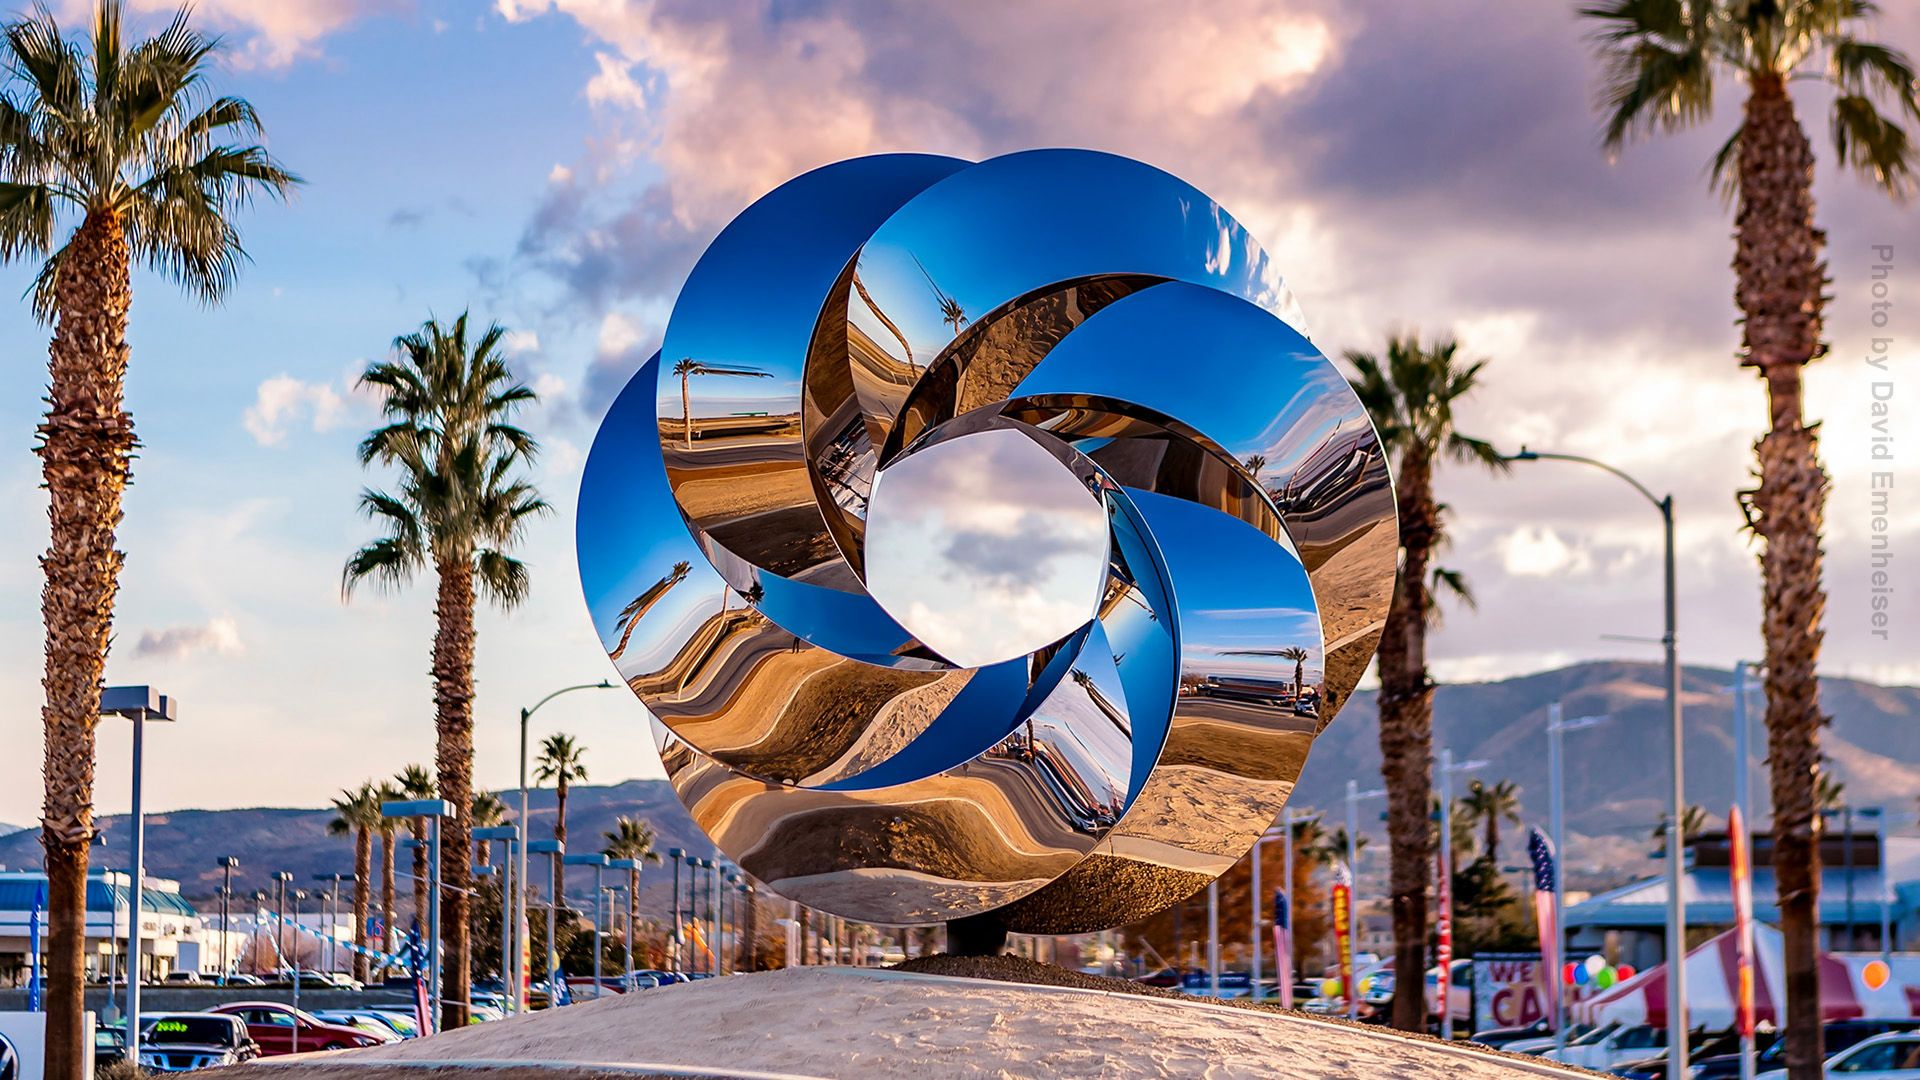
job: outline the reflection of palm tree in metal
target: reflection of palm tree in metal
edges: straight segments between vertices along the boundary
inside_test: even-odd
[[[1304,664],[1311,654],[1303,646],[1291,646],[1279,649],[1226,650],[1221,655],[1266,657],[1294,661],[1295,669],[1292,684],[1294,696],[1297,700],[1303,688],[1304,678]]]
[[[852,284],[865,305],[873,314],[901,344],[910,373],[917,377],[918,372],[914,362],[911,347],[901,331],[879,308],[864,285],[856,268],[852,278]]]
[[[681,561],[674,564],[669,575],[663,577],[623,608],[616,623],[616,628],[622,632],[618,646],[609,653],[611,659],[618,660],[627,648],[632,633],[640,618],[673,586],[685,578],[690,570],[690,562]]]
[[[1257,480],[1267,464],[1267,458],[1260,454],[1250,455],[1242,464],[1253,476]]]
[[[684,358],[673,366],[673,373],[680,377],[683,412],[683,430],[684,448],[691,450],[691,426],[689,380],[693,375],[726,375],[744,377],[771,378],[770,373],[747,368],[732,368],[709,364],[688,358]]]
[[[1089,699],[1116,728],[1124,734],[1131,734],[1129,718],[1113,705],[1099,689],[1091,675],[1076,667],[1070,670],[1070,677],[1087,695]]]
[[[916,256],[914,261],[926,279],[940,306],[942,315],[942,321],[947,323],[956,335],[967,326],[970,320],[957,300],[940,288]]]

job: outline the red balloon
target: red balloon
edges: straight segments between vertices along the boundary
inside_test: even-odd
[[[1627,964],[1620,964],[1616,969],[1616,985],[1621,982],[1631,978],[1636,974],[1636,969]]]
[[[1575,970],[1577,965],[1571,961],[1563,965],[1563,981],[1565,985],[1576,985],[1576,975]]]

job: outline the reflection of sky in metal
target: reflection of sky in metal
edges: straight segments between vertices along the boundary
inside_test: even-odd
[[[879,476],[867,518],[865,550],[868,592],[907,629],[935,651],[966,667],[1015,658],[1064,637],[1093,617],[1106,572],[1107,530],[1105,508],[1051,455],[1017,430],[990,430],[938,443],[899,459]]]
[[[1145,274],[1192,281],[1245,298],[1286,319],[1299,317],[1275,267],[1246,231],[1206,196],[1180,180],[1144,164],[1090,151],[1048,150],[993,158],[933,185],[895,213],[862,249],[859,272],[874,300],[912,343],[916,362],[923,364],[955,336],[928,278],[974,318],[1033,288],[1096,274]]]
[[[1227,674],[1291,682],[1295,663],[1280,658],[1223,656],[1224,652],[1240,649],[1274,649],[1296,645],[1308,649],[1308,676],[1316,675],[1321,665],[1322,641],[1317,607],[1303,565],[1264,534],[1239,519],[1200,504],[1128,488],[1167,564],[1178,612],[1183,674]]]

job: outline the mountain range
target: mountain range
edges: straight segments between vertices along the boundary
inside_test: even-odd
[[[1457,778],[1455,793],[1464,793],[1469,779],[1512,780],[1519,786],[1523,821],[1544,826],[1549,812],[1544,723],[1550,703],[1560,701],[1567,718],[1606,714],[1610,721],[1565,736],[1569,883],[1583,889],[1616,884],[1653,871],[1649,837],[1665,806],[1668,748],[1662,669],[1658,664],[1595,662],[1497,681],[1440,686],[1434,700],[1436,749],[1451,748],[1458,761],[1484,760],[1489,764]],[[222,879],[215,861],[224,854],[239,858],[235,892],[267,891],[274,871],[286,870],[312,889],[314,875],[351,872],[351,842],[326,832],[333,811],[313,809],[178,810],[146,816],[146,872],[179,881],[188,898],[210,901]],[[1920,689],[1825,678],[1821,702],[1834,718],[1823,744],[1849,804],[1909,811],[1920,784]],[[1731,673],[1687,667],[1683,689],[1687,797],[1722,821],[1733,792]],[[1366,790],[1380,785],[1375,696],[1360,692],[1317,739],[1292,805],[1325,812],[1331,825],[1344,821],[1344,793],[1349,777]],[[594,849],[619,815],[647,817],[660,832],[659,848],[680,847],[703,855],[713,853],[663,780],[636,780],[614,785],[573,787],[568,801],[573,850]],[[1756,821],[1766,819],[1763,708],[1757,691],[1750,699]],[[19,869],[39,866],[38,833],[0,831],[0,866]],[[101,818],[104,846],[96,851],[96,865],[116,866],[127,850],[128,818]],[[530,803],[534,838],[550,837],[555,811],[553,791],[534,791]],[[641,907],[667,911],[670,876],[662,869],[646,871]],[[1525,829],[1503,824],[1503,861],[1523,860]],[[1382,803],[1371,799],[1360,811],[1362,831],[1380,837]],[[1384,859],[1363,860],[1363,879],[1384,873]],[[518,792],[502,792],[512,809]]]

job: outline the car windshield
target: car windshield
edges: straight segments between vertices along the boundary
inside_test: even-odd
[[[1574,1040],[1568,1045],[1579,1046],[1590,1045],[1598,1042],[1614,1031],[1618,1026],[1618,1022],[1614,1021],[1594,1029]]]
[[[235,1042],[234,1025],[227,1019],[208,1016],[162,1017],[145,1028],[144,1038],[151,1043],[231,1045]]]

